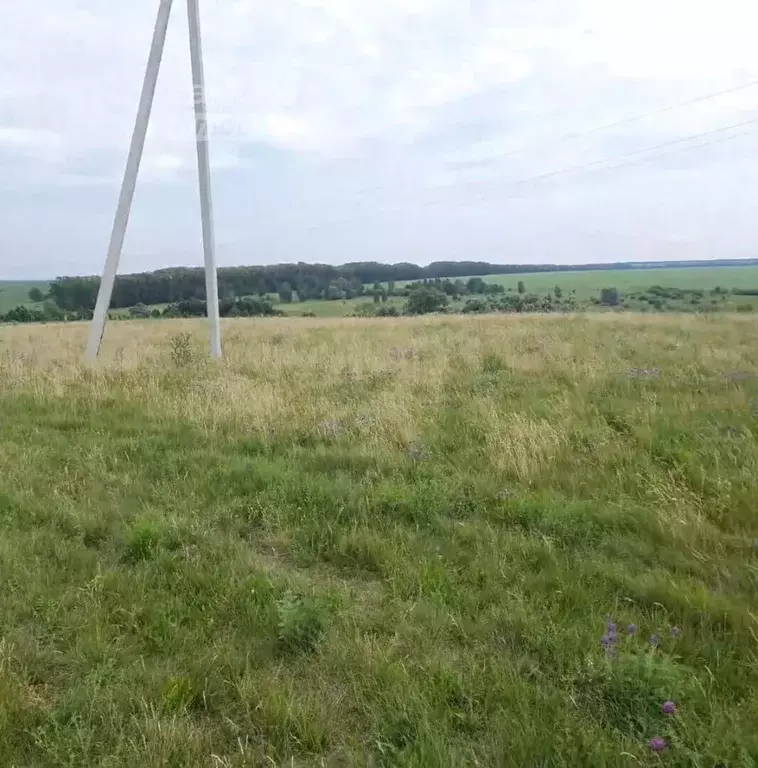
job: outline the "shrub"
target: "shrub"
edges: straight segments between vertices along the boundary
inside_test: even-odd
[[[281,649],[287,653],[310,652],[315,650],[325,633],[328,625],[328,612],[325,606],[310,598],[288,592],[277,604],[278,621],[277,628],[277,636]]]
[[[444,310],[448,305],[449,301],[448,297],[444,292],[429,286],[421,286],[414,289],[410,294],[404,310],[406,314],[413,315],[419,315],[437,312]]]
[[[486,300],[480,298],[470,299],[463,305],[462,312],[467,314],[472,313],[485,313],[490,309],[490,305]]]
[[[50,300],[44,302],[42,310],[45,319],[52,321],[60,321],[65,319],[65,314],[56,303]]]
[[[194,354],[191,341],[191,334],[187,332],[182,332],[174,335],[170,338],[171,356],[174,365],[178,367],[186,367],[192,363],[194,358]]]
[[[130,317],[135,318],[144,319],[150,316],[151,312],[149,308],[143,303],[139,303],[128,310]]]

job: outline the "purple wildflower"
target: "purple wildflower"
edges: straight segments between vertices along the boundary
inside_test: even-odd
[[[618,639],[617,634],[612,634],[610,631],[601,637],[601,644],[605,650],[607,657],[615,657],[617,654],[617,650],[616,646]]]
[[[627,634],[631,636],[636,634],[638,629],[636,624],[632,623],[628,625],[627,630]]]
[[[609,636],[615,638],[617,635],[617,626],[615,622],[609,620],[607,623],[607,631]]]
[[[676,626],[671,629],[671,634],[674,639],[678,639],[681,635],[681,629]]]
[[[658,634],[653,634],[649,639],[650,645],[654,648],[656,648],[659,644],[660,639]]]
[[[662,710],[664,714],[671,715],[676,714],[677,708],[675,702],[670,700],[666,700],[662,705]]]
[[[667,739],[660,737],[655,737],[649,740],[649,745],[652,750],[656,752],[661,752],[667,749],[669,745]]]

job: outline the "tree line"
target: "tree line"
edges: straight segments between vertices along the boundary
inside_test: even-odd
[[[218,272],[219,297],[223,301],[248,296],[278,295],[282,303],[315,300],[342,300],[375,295],[380,289],[396,296],[395,284],[404,281],[498,274],[512,272],[519,268],[476,262],[437,262],[425,267],[407,263],[390,265],[367,262],[338,266],[299,263],[256,267],[221,268]],[[205,299],[205,276],[203,268],[171,268],[148,273],[121,275],[116,278],[111,304],[112,309],[130,308],[139,305],[175,304],[179,302]],[[100,277],[60,277],[51,283],[47,298],[63,310],[73,311],[94,309],[100,284]],[[534,270],[534,266],[524,268]]]
[[[577,310],[578,306],[574,290],[565,298],[560,286],[556,285],[552,291],[543,296],[527,292],[524,281],[518,281],[516,292],[501,285],[486,282],[479,277],[471,277],[467,281],[438,278],[426,279],[408,284],[401,289],[400,294],[408,298],[400,311],[395,305],[384,306],[377,298],[378,294],[374,291],[374,305],[366,304],[358,307],[356,314],[360,316],[381,316],[416,315],[435,313],[449,313],[480,314],[492,312],[552,312]]]
[[[488,275],[545,272],[583,271],[594,269],[631,269],[650,266],[641,264],[533,265],[506,265],[472,261],[456,262],[445,261],[423,266],[409,263],[385,264],[374,262],[356,262],[337,266],[305,263],[223,268],[218,270],[219,298],[230,300],[246,296],[277,294],[283,303],[318,299],[343,300],[373,294],[377,284],[386,284],[392,294],[392,283],[441,278],[479,277]],[[117,276],[111,306],[115,309],[144,305],[168,304],[197,299],[205,299],[205,276],[202,268],[171,268],[152,272]],[[94,310],[101,278],[93,277],[60,277],[51,283],[48,298],[64,311]],[[685,267],[697,262],[665,262],[654,265],[662,267]],[[730,265],[732,261],[711,262],[711,265]],[[746,264],[756,260],[733,262]]]

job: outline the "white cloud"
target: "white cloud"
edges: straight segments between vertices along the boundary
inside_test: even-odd
[[[453,222],[459,206],[482,220],[473,244],[514,236],[494,213],[511,194],[512,180],[628,152],[690,134],[708,131],[758,115],[758,85],[597,132],[590,129],[758,78],[753,39],[758,23],[758,5],[752,0],[573,0],[538,0],[516,4],[493,0],[282,0],[272,3],[240,0],[202,4],[213,163],[221,190],[217,211],[223,222],[225,200],[254,198],[255,204],[271,206],[296,229],[291,197],[303,195],[298,211],[304,232],[316,226],[306,217],[329,204],[361,234],[374,214],[377,229],[387,230],[386,213],[412,220],[430,200]],[[9,6],[0,29],[0,153],[7,159],[0,187],[14,190],[14,205],[37,206],[41,188],[98,186],[116,190],[128,146],[158,0],[103,4],[92,0],[38,0]],[[195,174],[192,103],[184,1],[176,0],[143,168],[145,186],[160,188]],[[664,164],[618,176],[618,197],[626,207],[637,175],[659,169],[655,188],[638,204],[673,210],[669,199],[684,174],[692,188],[694,176],[732,201],[753,165],[739,141],[722,149],[683,154],[679,174]],[[594,200],[585,180],[576,191],[572,221],[611,203],[603,191]],[[709,220],[688,212],[670,225],[686,239],[698,238],[697,223]],[[330,259],[353,258],[354,243],[321,244]],[[232,229],[253,239],[249,213],[239,214]],[[642,216],[661,238],[658,218]],[[281,170],[297,162],[297,178]],[[278,167],[269,171],[268,157],[277,157]],[[27,203],[17,192],[27,187]]]
[[[336,155],[353,151],[361,140],[396,130],[396,138],[410,140],[421,131],[434,129],[435,109],[520,81],[547,64],[556,79],[580,93],[586,75],[650,80],[654,94],[663,93],[663,101],[714,84],[737,81],[746,73],[755,70],[752,36],[758,22],[758,6],[745,0],[699,1],[670,0],[666,3],[578,0],[569,12],[546,0],[516,10],[497,0],[366,0],[280,0],[276,4],[244,2],[203,6],[211,119],[220,141],[262,141],[299,151]],[[130,131],[156,3],[146,0],[104,7],[93,0],[44,0],[14,5],[0,37],[0,90],[16,94],[5,104],[14,128],[42,134],[59,132],[59,162],[99,148],[123,147]],[[159,156],[185,146],[192,129],[184,8],[176,0],[149,148]],[[502,123],[506,144],[509,125]]]
[[[57,147],[60,143],[60,138],[57,134],[50,130],[42,129],[31,129],[15,126],[4,126],[0,125],[0,144],[17,147],[23,150],[29,149],[35,152],[40,149],[44,154],[52,148]]]

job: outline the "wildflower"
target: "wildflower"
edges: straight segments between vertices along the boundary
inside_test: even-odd
[[[607,623],[607,630],[609,635],[613,637],[617,636],[617,627],[615,622],[609,620]]]
[[[601,645],[607,649],[611,648],[614,644],[616,639],[608,634],[604,634],[601,639]]]
[[[628,625],[627,630],[627,634],[631,636],[635,635],[636,634],[638,629],[636,624],[632,623]]]
[[[662,705],[662,710],[664,714],[671,715],[676,714],[677,708],[675,702],[670,700],[666,700]]]
[[[661,752],[667,749],[669,745],[668,740],[664,738],[660,737],[655,737],[649,740],[649,745],[652,750],[656,752]]]
[[[681,629],[676,626],[671,629],[671,634],[674,639],[678,639],[679,638],[681,634]]]
[[[650,645],[654,648],[656,648],[659,644],[660,638],[658,634],[653,634],[649,639]]]

